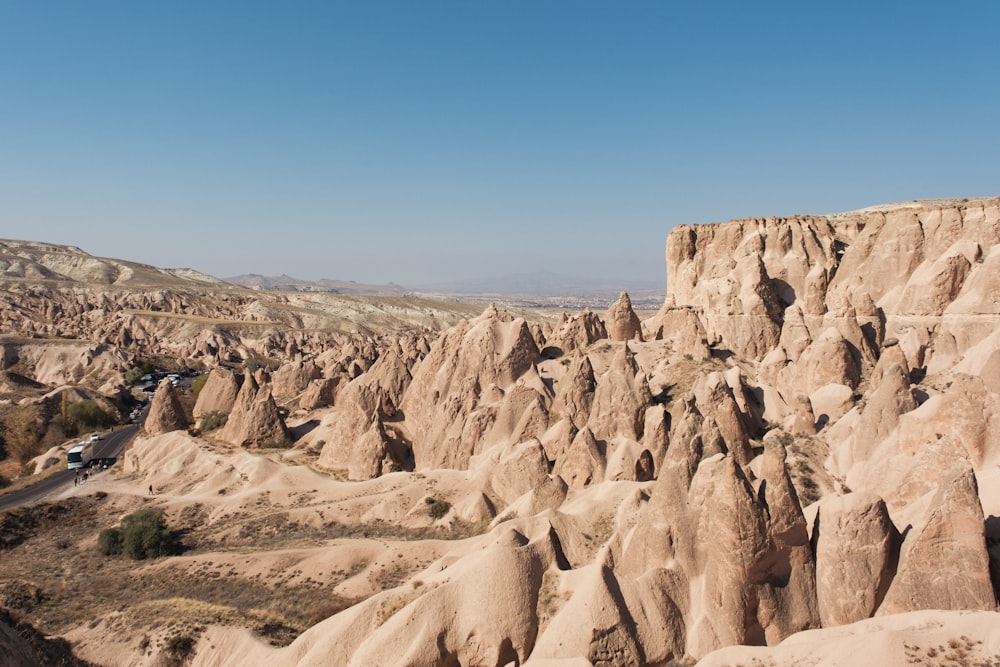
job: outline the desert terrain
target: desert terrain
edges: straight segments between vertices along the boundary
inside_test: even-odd
[[[122,426],[149,388],[152,397],[138,434],[113,465],[36,503],[0,512],[0,664],[136,666],[457,665],[1000,665],[1000,198],[905,202],[832,215],[748,219],[672,228],[666,240],[666,299],[659,311],[638,313],[625,292],[608,309],[558,312],[388,295],[247,289],[196,272],[91,256],[78,248],[26,241],[0,241],[0,406],[5,494],[66,468],[66,451],[93,430]],[[163,541],[135,552],[127,535],[139,516],[157,517]],[[189,377],[182,386],[154,377],[157,370]]]

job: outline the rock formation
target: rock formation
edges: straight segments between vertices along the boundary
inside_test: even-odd
[[[164,379],[159,384],[151,402],[149,412],[143,426],[147,433],[154,435],[187,428],[189,423],[175,389],[169,379]]]
[[[617,341],[642,340],[642,328],[640,320],[632,308],[632,304],[627,292],[622,292],[616,302],[610,306],[605,317],[605,322],[609,339]]]
[[[223,367],[219,367],[212,370],[200,391],[193,410],[193,416],[196,421],[211,413],[216,412],[228,415],[232,410],[239,393],[241,378],[237,377],[233,372]]]
[[[276,445],[290,441],[289,433],[275,403],[268,386],[260,387],[252,374],[247,372],[226,424],[218,433],[217,437],[221,440],[242,447],[269,445]]]
[[[2,343],[0,363],[17,392],[48,391],[15,378],[79,378],[78,363],[113,378],[119,365],[145,349],[244,367],[245,380],[213,370],[194,413],[229,412],[226,428],[201,437],[168,430],[172,389],[160,386],[146,430],[124,457],[127,475],[106,487],[133,502],[135,480],[155,484],[173,518],[197,522],[198,549],[189,557],[138,570],[136,577],[187,576],[194,582],[217,563],[242,584],[313,604],[308,623],[289,611],[288,628],[312,625],[283,648],[267,647],[247,629],[260,620],[227,606],[193,648],[197,664],[491,664],[673,664],[705,658],[709,664],[744,664],[812,652],[844,665],[866,653],[850,643],[864,636],[880,636],[879,662],[918,662],[919,633],[935,634],[935,655],[954,639],[969,656],[994,650],[997,601],[1000,427],[1000,199],[904,203],[835,215],[761,218],[673,229],[667,239],[668,294],[659,313],[640,323],[625,293],[601,318],[589,311],[535,322],[495,307],[430,330],[372,329],[392,308],[373,305],[370,317],[326,331],[306,303],[234,292],[216,302],[179,286],[111,293],[33,287],[29,275],[62,284],[69,273],[107,284],[138,268],[72,253],[33,263],[14,250],[4,269],[19,280],[0,302],[5,323],[32,312],[31,334],[59,336],[72,321],[95,340],[54,346],[23,338]],[[84,652],[101,658],[127,613],[114,611],[69,632]],[[293,446],[279,453],[221,447],[220,441],[248,448],[278,442]],[[191,587],[192,609],[221,582]],[[968,635],[947,636],[935,625],[937,616]],[[5,568],[28,557],[15,548],[4,551]],[[54,413],[56,400],[37,398],[38,411]],[[136,614],[133,636],[151,631]],[[121,654],[146,661],[133,643]]]

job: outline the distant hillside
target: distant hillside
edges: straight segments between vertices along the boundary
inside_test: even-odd
[[[616,297],[622,291],[635,292],[658,291],[662,294],[665,286],[663,280],[615,280],[611,279],[561,275],[547,271],[530,272],[483,278],[477,278],[420,286],[419,291],[453,292],[464,294],[498,294],[536,296],[609,296]]]
[[[367,295],[402,296],[407,291],[402,287],[392,283],[381,285],[372,285],[348,281],[343,281],[324,279],[313,281],[303,280],[286,275],[276,276],[265,276],[258,274],[246,274],[225,279],[228,282],[248,288],[253,289],[277,291],[322,292],[336,293],[350,295]]]
[[[29,241],[0,239],[0,279],[18,282],[45,283],[80,283],[88,285],[99,285],[133,287],[228,287],[225,283],[217,278],[188,268],[165,269],[131,261],[93,256],[75,246]]]

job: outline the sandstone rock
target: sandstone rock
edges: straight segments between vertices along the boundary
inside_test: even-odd
[[[388,598],[370,608],[369,633],[357,647],[346,664],[350,667],[397,663],[402,658],[409,664],[447,664],[492,665],[523,664],[530,654],[538,630],[537,599],[543,573],[551,556],[551,546],[529,541],[516,531],[508,530],[486,549],[454,569],[448,579],[395,612],[380,624],[378,612],[394,602]],[[344,642],[339,636],[332,635],[325,641],[332,645]]]
[[[313,410],[322,407],[328,407],[334,404],[337,389],[340,383],[338,379],[321,378],[311,382],[303,392],[298,404],[302,409],[309,410]]]
[[[155,435],[177,430],[186,429],[189,423],[175,389],[169,379],[164,379],[159,384],[151,402],[149,412],[143,425],[144,430],[151,435]]]
[[[825,628],[856,622],[873,616],[884,598],[896,570],[900,538],[882,499],[870,494],[852,493],[844,496],[827,498],[821,503],[814,527],[814,539],[816,546],[817,596],[820,617]]]
[[[199,393],[193,411],[193,415],[196,421],[200,420],[209,413],[216,412],[227,415],[231,412],[240,388],[240,379],[230,370],[220,367],[212,370]]]
[[[514,446],[497,460],[491,471],[491,486],[504,503],[509,503],[540,485],[548,476],[548,462],[541,444],[535,439]]]
[[[622,291],[617,301],[610,306],[605,316],[605,324],[607,328],[608,336],[611,340],[617,341],[642,340],[642,332],[641,323],[633,308],[628,293]]]
[[[603,480],[606,466],[606,460],[601,447],[590,430],[585,426],[576,436],[567,452],[556,463],[555,472],[562,477],[570,488],[579,489]]]
[[[504,389],[531,368],[539,355],[539,350],[524,320],[516,319],[491,307],[476,319],[461,323],[440,337],[416,369],[401,406],[412,435],[414,456],[418,468],[448,467],[465,468],[478,443],[461,438],[467,422],[478,405],[480,390],[493,384]],[[481,411],[480,420],[487,416]]]
[[[241,447],[257,446],[288,442],[290,435],[278,410],[268,386],[260,387],[252,374],[247,372],[233,408],[225,425],[217,434],[219,439]]]
[[[629,342],[620,344],[608,369],[598,380],[590,416],[586,423],[597,439],[608,439],[618,434],[634,440],[641,440],[646,410],[652,403],[652,398],[645,376],[640,370],[629,347]]]
[[[289,398],[302,393],[312,381],[321,378],[321,372],[318,366],[312,361],[303,361],[299,360],[283,364],[275,371],[271,378],[272,394],[278,397]]]
[[[578,314],[568,316],[563,314],[556,326],[548,343],[553,349],[567,355],[579,350],[583,350],[599,340],[608,338],[607,329],[596,313],[586,311]]]
[[[923,527],[916,527],[905,537],[897,573],[878,611],[879,615],[926,609],[996,610],[997,602],[990,577],[988,554],[986,550],[984,517],[974,473],[968,463],[960,461],[942,473],[940,486],[931,503],[930,515]]]
[[[565,375],[558,385],[558,390],[552,405],[552,412],[567,419],[578,429],[583,427],[588,421],[596,387],[596,381],[591,363],[588,357],[580,356],[572,359]]]

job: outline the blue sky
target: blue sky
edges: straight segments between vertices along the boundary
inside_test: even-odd
[[[0,2],[0,237],[74,244],[93,254],[201,270],[221,277],[250,272],[409,285],[537,271],[625,280],[664,280],[664,240],[671,226],[755,216],[835,212],[901,200],[1000,195],[1000,55],[995,36],[1000,17],[999,2],[574,2],[553,0],[356,2]]]

